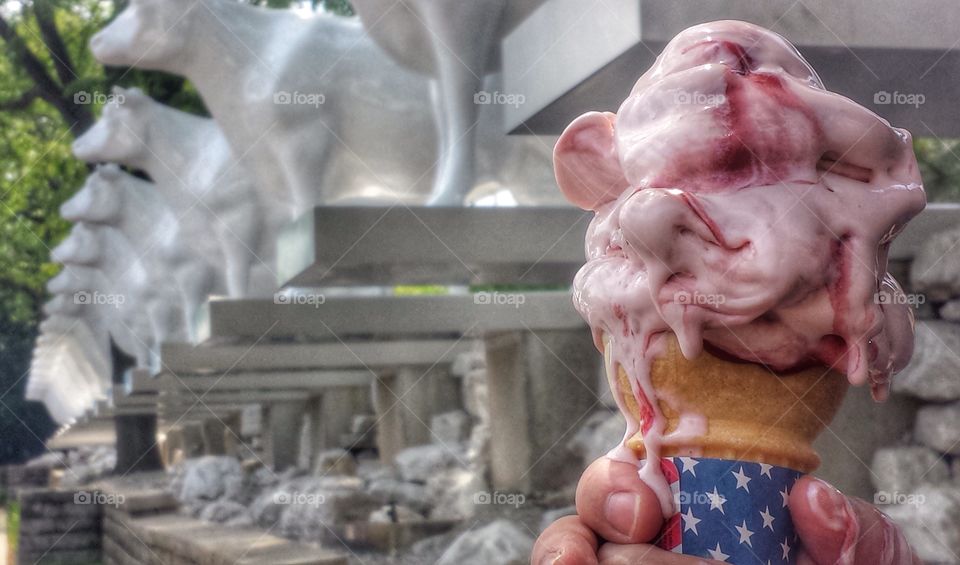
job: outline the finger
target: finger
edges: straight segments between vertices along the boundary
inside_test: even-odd
[[[828,484],[812,477],[804,477],[797,482],[790,495],[789,504],[791,514],[805,551],[813,562],[819,564],[848,563],[869,563],[873,565],[910,565],[918,561],[899,528],[871,504],[861,500],[847,497]]]
[[[534,546],[531,559],[531,565],[598,565],[597,552],[598,542],[594,533],[576,516],[566,516],[558,520],[548,527],[539,537]]]
[[[659,565],[689,565],[718,562],[696,557],[686,556],[661,549],[647,544],[619,545],[609,543],[602,546],[599,553],[599,565],[640,565],[644,564]]]
[[[659,502],[653,491],[640,479],[635,465],[601,457],[589,466],[581,478],[576,492],[576,506],[582,521],[604,539],[619,544],[635,544],[653,541],[657,536],[663,524],[663,517]]]

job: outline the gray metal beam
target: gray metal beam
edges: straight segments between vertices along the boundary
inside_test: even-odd
[[[754,0],[683,0],[622,0],[594,3],[577,0],[548,0],[514,28],[501,43],[505,93],[524,95],[524,104],[504,106],[506,130],[520,133],[557,134],[578,115],[590,110],[615,111],[640,76],[674,35],[691,25],[721,19],[739,19],[762,25],[787,37],[813,65],[829,89],[845,95],[876,111],[895,125],[909,129],[916,136],[960,136],[960,113],[955,112],[955,78],[960,72],[960,52],[956,43],[960,14],[953,0],[919,0],[907,3],[890,0],[803,0],[771,0],[761,3]],[[923,94],[926,100],[919,107],[903,104],[877,104],[874,98],[877,92]]]
[[[565,290],[540,292],[473,295],[330,297],[321,305],[293,304],[278,304],[268,299],[210,300],[201,313],[198,331],[201,341],[213,339],[299,339],[311,341],[338,341],[358,338],[379,339],[402,336],[449,335],[465,334],[478,335],[490,332],[528,329],[539,330],[556,330],[582,328],[586,325],[573,307],[569,293]]]
[[[584,260],[582,235],[590,216],[575,208],[468,208],[396,207],[387,209],[370,207],[317,207],[286,228],[278,238],[278,282],[283,286],[306,287],[348,285],[444,284],[449,285],[476,283],[547,284],[570,280]]]
[[[368,371],[356,370],[354,371],[265,371],[232,373],[224,375],[202,375],[190,374],[174,375],[166,374],[135,381],[132,390],[133,394],[152,393],[181,393],[190,398],[194,398],[190,391],[199,395],[211,391],[250,391],[251,396],[262,390],[279,391],[287,390],[316,392],[335,387],[356,386],[368,386],[376,377]]]
[[[179,375],[210,373],[214,374],[259,371],[372,368],[452,362],[455,357],[473,347],[471,340],[435,339],[367,342],[293,343],[281,343],[203,344],[197,345],[181,343],[164,344],[161,348],[161,373],[171,373]]]

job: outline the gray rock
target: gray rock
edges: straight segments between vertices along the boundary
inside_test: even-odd
[[[302,477],[286,483],[272,493],[272,503],[280,508],[278,529],[284,536],[300,540],[337,543],[334,527],[355,521],[365,521],[373,510],[380,506],[368,493],[363,490],[363,481],[355,477],[332,476],[330,477]]]
[[[462,377],[473,371],[486,369],[486,360],[484,351],[481,348],[473,351],[467,352],[456,356],[451,366],[451,373],[456,376]]]
[[[548,527],[560,518],[567,516],[576,515],[577,511],[574,505],[564,507],[545,511],[540,522],[540,532],[543,532]]]
[[[960,300],[951,300],[940,307],[939,312],[940,318],[950,322],[960,322]]]
[[[942,453],[949,453],[955,455],[960,454],[960,402],[943,405],[928,405],[923,407],[918,411],[914,428],[915,437],[922,443]]]
[[[373,414],[358,414],[353,416],[351,423],[351,432],[357,434],[365,434],[374,430],[377,423],[377,417]]]
[[[230,500],[218,500],[204,507],[199,514],[199,519],[210,522],[223,523],[233,519],[242,514],[247,514],[247,508],[243,505],[237,502]]]
[[[954,297],[960,295],[960,229],[953,228],[936,234],[927,240],[914,259],[911,265],[910,276],[912,288],[927,295],[928,300],[937,301],[944,301]]]
[[[488,393],[488,382],[486,369],[477,369],[470,371],[463,376],[461,380],[461,394],[465,410],[476,419],[481,422],[489,422]]]
[[[508,520],[501,519],[475,530],[470,530],[459,536],[441,557],[436,565],[528,565],[534,541],[533,537],[525,530]]]
[[[882,505],[878,507],[901,527],[906,539],[924,563],[958,563],[957,555],[960,555],[960,492],[957,487],[944,487],[922,486],[906,504]]]
[[[388,478],[398,478],[398,473],[393,465],[384,464],[378,458],[362,457],[357,459],[357,468],[356,475],[369,482],[379,479]]]
[[[380,478],[371,481],[367,488],[367,492],[375,499],[382,504],[397,503],[411,508],[418,512],[425,513],[431,509],[431,497],[426,486],[414,483],[400,481],[393,478]]]
[[[338,475],[355,476],[357,472],[357,464],[355,458],[347,450],[336,448],[323,451],[316,455],[313,471],[315,475]]]
[[[618,412],[601,411],[590,415],[568,444],[568,449],[573,453],[582,457],[583,465],[585,467],[600,457],[606,454],[622,441],[626,427],[626,419]]]
[[[931,401],[947,401],[960,399],[960,355],[955,352],[960,352],[960,325],[942,321],[920,320],[916,325],[914,352],[911,361],[905,369],[892,380],[892,391]]]
[[[246,511],[237,515],[224,522],[225,526],[237,528],[246,528],[255,526],[255,522],[250,512]]]
[[[436,475],[443,470],[457,465],[465,456],[461,445],[439,445],[434,444],[413,447],[402,450],[394,458],[402,480],[411,482],[426,483],[429,478]]]
[[[412,509],[401,505],[386,505],[370,513],[369,521],[375,523],[400,523],[421,522],[425,520],[425,517]]]
[[[488,466],[490,459],[490,450],[491,432],[489,423],[482,422],[473,426],[470,432],[470,436],[467,443],[466,457],[471,467],[475,468],[482,471]]]
[[[200,500],[212,501],[222,497],[231,498],[240,494],[243,481],[242,469],[238,460],[232,457],[222,456],[207,456],[199,458],[186,460],[183,464],[181,477],[173,482],[174,494],[180,501],[188,504]]]
[[[378,421],[376,416],[372,414],[358,414],[353,416],[351,423],[351,431],[340,436],[339,441],[340,446],[351,451],[363,450],[376,448],[376,429]]]
[[[434,442],[443,445],[449,445],[463,442],[467,439],[470,430],[471,420],[470,416],[465,412],[461,410],[456,410],[434,415],[431,419],[430,426],[431,435]]]
[[[878,449],[874,455],[871,466],[873,484],[878,491],[888,493],[910,493],[923,484],[936,484],[948,481],[950,474],[947,463],[940,454],[926,447],[920,446],[898,446]]]
[[[427,482],[429,497],[433,504],[433,511],[430,518],[439,519],[464,520],[472,517],[477,513],[479,504],[485,504],[490,496],[489,487],[481,474],[476,471],[459,468],[453,468],[434,474]]]

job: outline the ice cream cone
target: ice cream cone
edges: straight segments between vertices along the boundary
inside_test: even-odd
[[[761,365],[722,359],[705,351],[692,361],[684,357],[675,338],[671,338],[664,353],[653,362],[651,380],[657,396],[660,409],[667,423],[661,446],[661,456],[694,456],[762,463],[784,467],[807,473],[819,467],[820,458],[812,447],[813,441],[830,422],[841,404],[849,382],[843,375],[822,365],[785,373],[777,373]],[[706,422],[706,433],[697,437],[681,434],[672,439],[670,433],[680,425],[682,412],[702,415]],[[618,379],[625,407],[638,421],[640,412],[623,367],[618,367]],[[643,438],[639,431],[625,443],[641,459],[645,457]]]

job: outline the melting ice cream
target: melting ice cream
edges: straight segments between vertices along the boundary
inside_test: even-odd
[[[685,357],[694,358],[706,347],[714,353],[784,371],[815,365],[838,369],[855,385],[869,383],[877,400],[887,396],[890,376],[905,366],[913,350],[913,316],[897,282],[886,272],[889,245],[909,219],[925,207],[925,197],[909,134],[845,97],[826,90],[814,70],[784,38],[762,28],[733,20],[690,27],[669,43],[652,68],[639,79],[617,114],[589,112],[569,125],[554,149],[557,180],[569,201],[597,212],[586,238],[587,262],[574,280],[574,304],[592,328],[597,346],[607,351],[611,377],[624,368],[643,420],[630,422],[627,437],[642,431],[648,461],[655,460],[664,428],[649,370],[667,335],[675,334]],[[659,492],[667,489],[657,465],[644,465],[640,475]]]

